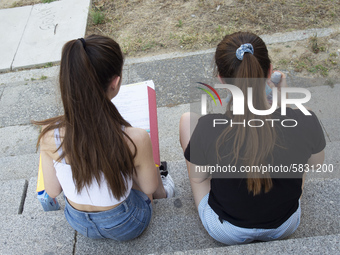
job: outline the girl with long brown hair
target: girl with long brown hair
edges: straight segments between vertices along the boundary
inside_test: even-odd
[[[267,99],[265,86],[275,87],[270,78],[273,71],[266,46],[261,38],[251,33],[239,32],[227,36],[218,44],[215,55],[215,60],[217,75],[222,83],[234,85],[244,93],[244,115],[233,114],[233,96],[229,102],[226,114],[209,114],[202,117],[191,113],[186,113],[181,117],[180,126],[180,141],[186,159],[190,182],[194,198],[202,223],[210,235],[217,240],[228,245],[246,243],[256,240],[265,241],[283,238],[293,233],[299,225],[301,211],[300,202],[303,186],[304,169],[316,164],[323,164],[325,141],[322,129],[318,120],[314,113],[310,111],[311,115],[304,115],[300,109],[286,108],[286,115],[281,115],[281,108],[276,109],[272,114],[262,115],[256,115],[248,109],[248,89],[252,88],[252,104],[255,109],[264,111],[272,108]],[[282,78],[277,88],[279,95],[282,87],[286,86],[285,75],[281,72]],[[280,124],[287,119],[293,120],[289,126]],[[214,125],[217,120],[223,120],[224,125]]]
[[[43,126],[37,146],[40,144],[45,189],[49,196],[53,198],[59,195],[63,190],[65,197],[65,216],[71,226],[80,233],[91,238],[109,238],[121,241],[130,240],[140,235],[146,228],[150,222],[152,211],[151,199],[170,197],[174,195],[174,184],[167,172],[161,172],[156,168],[153,158],[151,143],[148,133],[142,129],[132,127],[120,114],[111,100],[119,91],[121,85],[123,65],[123,56],[119,45],[113,40],[107,37],[94,35],[67,42],[63,47],[60,68],[59,85],[64,111],[64,115],[33,123]]]

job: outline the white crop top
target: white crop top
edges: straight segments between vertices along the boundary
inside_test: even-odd
[[[127,182],[127,186],[128,188],[126,193],[121,199],[117,200],[114,196],[110,194],[107,183],[102,172],[100,188],[95,178],[93,180],[91,186],[86,186],[80,191],[82,192],[77,193],[74,181],[73,182],[71,167],[70,165],[66,163],[65,159],[62,159],[62,162],[53,161],[56,172],[56,175],[63,190],[65,196],[73,202],[80,204],[98,206],[113,206],[122,202],[129,196],[131,190],[132,184],[132,179],[130,178]],[[59,148],[58,152],[60,156],[62,153],[62,149],[63,148],[59,147],[61,143],[58,129],[55,129],[54,132],[55,141],[57,148]]]

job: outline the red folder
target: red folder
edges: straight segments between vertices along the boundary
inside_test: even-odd
[[[147,89],[148,89],[149,103],[149,113],[150,119],[149,117],[150,127],[150,136],[152,144],[153,151],[153,155],[156,166],[158,167],[160,166],[160,162],[159,141],[158,130],[157,109],[156,94],[155,89],[154,89],[148,86]]]

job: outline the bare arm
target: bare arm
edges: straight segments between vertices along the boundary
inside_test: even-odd
[[[134,164],[136,169],[136,173],[133,177],[134,181],[144,193],[152,197],[152,195],[156,190],[158,186],[158,176],[159,174],[154,161],[153,156],[152,146],[150,138],[148,134],[145,130],[137,128],[128,128],[127,131],[128,134],[135,144],[137,148],[137,153]]]
[[[322,164],[323,163],[325,158],[325,153],[323,149],[321,152],[314,154],[313,153],[309,159],[308,158],[307,164],[311,165],[310,166],[314,165],[314,166],[318,164]]]
[[[51,151],[53,144],[56,149],[53,138],[51,139],[50,131],[42,138],[40,146],[42,165],[42,169],[43,173],[45,190],[50,197],[53,198],[57,197],[62,191],[61,185],[60,184],[57,178],[56,173],[51,155],[52,155],[53,151]]]
[[[208,166],[201,166],[193,164],[187,161],[189,175],[192,182],[197,183],[201,183],[205,181],[207,179],[211,177],[211,176],[208,170],[207,169]]]

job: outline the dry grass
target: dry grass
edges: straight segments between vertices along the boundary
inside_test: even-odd
[[[291,70],[299,73],[303,76],[316,77],[327,77],[334,78],[338,80],[340,75],[340,33],[336,33],[328,37],[320,38],[314,36],[306,40],[286,43],[282,43],[268,46],[270,55],[275,69],[282,70]]]
[[[7,0],[7,5],[8,6],[4,5],[5,8],[11,8],[24,6],[31,5],[35,4],[42,3],[42,0],[16,0],[18,1],[14,0]],[[5,3],[3,4],[6,4],[6,0]]]
[[[112,37],[118,41],[122,47],[125,54],[135,56],[172,51],[185,50],[194,50],[215,47],[225,34],[237,31],[251,31],[258,34],[267,34],[309,28],[327,27],[340,23],[340,0],[305,0],[301,1],[291,0],[176,0],[169,1],[165,0],[93,0],[92,11],[99,11],[105,14],[105,24],[94,25],[90,18],[88,25],[87,34],[98,33]]]

